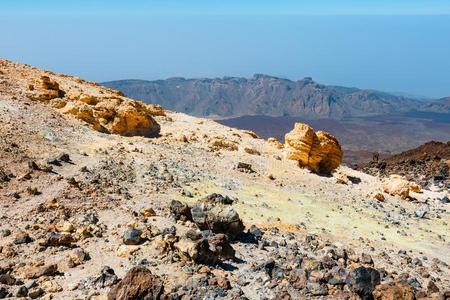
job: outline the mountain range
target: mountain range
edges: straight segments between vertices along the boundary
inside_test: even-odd
[[[252,78],[230,77],[217,78],[187,79],[180,77],[169,78],[165,80],[148,81],[142,80],[123,80],[106,82],[102,85],[122,91],[125,95],[149,103],[157,103],[167,108],[197,116],[224,118],[248,115],[286,116],[302,117],[309,119],[342,119],[350,117],[357,117],[419,111],[445,113],[450,113],[450,98],[445,98],[433,101],[425,101],[406,96],[378,91],[320,84],[309,77],[296,81],[260,74],[255,74]]]

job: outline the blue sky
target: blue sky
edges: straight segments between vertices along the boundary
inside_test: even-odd
[[[206,13],[277,14],[402,14],[450,14],[450,5],[448,0],[318,0],[314,1],[308,0],[194,0],[130,0],[126,1],[118,0],[2,0],[1,4],[5,10],[15,11],[44,12],[73,12],[96,13],[101,14],[114,12],[119,13],[129,12],[150,13],[191,14]]]
[[[98,81],[132,78],[157,79],[175,76],[193,77],[250,76],[256,72],[294,79],[310,76],[322,83],[376,89],[435,97],[450,96],[450,1],[425,0],[393,1],[352,1],[348,0],[306,1],[229,0],[185,1],[102,1],[0,0],[0,56],[10,59]]]

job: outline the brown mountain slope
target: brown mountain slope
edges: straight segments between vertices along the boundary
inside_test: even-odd
[[[397,174],[403,175],[410,180],[414,180],[424,186],[428,186],[434,183],[450,189],[450,141],[446,143],[431,141],[418,147],[378,161],[372,161],[368,164],[361,167],[361,169],[372,174],[380,173],[382,175]]]

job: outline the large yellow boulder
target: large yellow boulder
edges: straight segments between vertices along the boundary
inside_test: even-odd
[[[315,132],[313,128],[306,124],[300,123],[296,123],[293,130],[285,135],[286,148],[288,152],[286,157],[289,159],[298,161],[300,166],[305,167],[316,173],[329,174],[341,164],[343,153],[339,143],[335,137],[327,132],[321,131]]]

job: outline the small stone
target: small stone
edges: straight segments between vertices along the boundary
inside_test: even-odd
[[[24,244],[31,243],[33,241],[27,233],[21,232],[17,234],[14,241],[14,244]]]
[[[9,274],[1,274],[0,277],[0,282],[1,284],[10,285],[14,285],[16,283],[16,279],[12,276]]]
[[[89,254],[84,251],[83,249],[79,248],[72,250],[69,254],[69,258],[75,266],[82,264],[84,262],[89,259]]]
[[[374,196],[375,199],[381,202],[384,202],[385,200],[385,198],[383,194],[378,192],[378,194],[377,192]]]
[[[11,235],[11,230],[7,229],[5,229],[1,230],[1,233],[0,233],[2,237],[7,237]]]
[[[47,265],[39,267],[28,267],[24,272],[24,277],[28,279],[33,279],[38,278],[42,276],[54,276],[57,272],[57,265],[55,264],[49,264],[51,265]]]
[[[53,293],[62,291],[63,290],[61,286],[54,280],[46,280],[41,283],[41,285],[44,290],[45,291],[49,293]]]
[[[26,297],[28,294],[28,288],[25,286],[20,286],[16,292],[15,296],[18,297]]]
[[[152,274],[150,270],[142,266],[136,266],[128,271],[123,279],[109,291],[108,295],[108,299],[161,299],[163,292],[164,288],[162,280],[157,276]]]
[[[63,152],[59,154],[56,159],[60,161],[68,163],[72,161],[71,160],[69,154]]]
[[[315,296],[321,296],[326,295],[328,294],[328,290],[326,286],[322,284],[310,282],[310,283],[307,284],[307,288],[310,293]]]
[[[438,293],[440,291],[438,287],[436,285],[432,280],[430,280],[427,285],[427,289],[428,293]]]
[[[115,274],[114,270],[108,266],[104,266],[106,267],[103,267],[99,275],[95,277],[90,277],[87,281],[87,287],[90,288],[94,287],[99,288],[103,288],[108,287],[113,285],[118,281],[118,277]]]
[[[417,218],[424,218],[427,213],[427,211],[425,210],[416,210],[414,213]]]
[[[9,294],[10,293],[8,289],[5,287],[4,286],[0,286],[0,299],[6,298]]]
[[[363,298],[370,297],[376,285],[380,284],[380,273],[376,270],[372,268],[359,267],[350,272],[347,277],[346,282],[349,287],[351,291],[355,292]]]
[[[142,234],[141,230],[134,228],[130,228],[126,230],[123,235],[123,243],[126,245],[138,245],[143,243],[143,239],[141,238],[141,234]]]
[[[156,216],[156,212],[151,208],[144,208],[139,212],[145,217],[151,217]]]
[[[172,200],[170,206],[170,211],[173,216],[174,216],[175,220],[181,220],[185,221],[188,220],[192,220],[191,211],[189,207],[185,204],[177,200]]]
[[[42,288],[38,287],[34,288],[28,291],[28,296],[33,299],[35,299],[42,296],[42,295],[46,293],[45,292]]]

